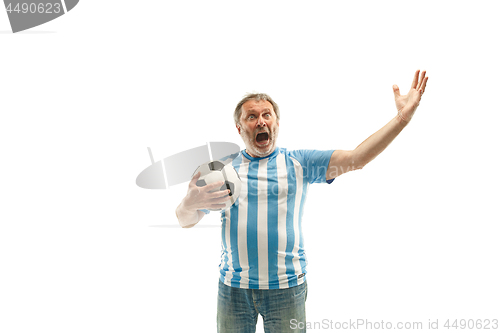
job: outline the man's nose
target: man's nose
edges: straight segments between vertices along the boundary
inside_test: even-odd
[[[266,125],[266,124],[262,116],[261,115],[258,119],[258,121],[257,125],[261,127],[267,126]]]

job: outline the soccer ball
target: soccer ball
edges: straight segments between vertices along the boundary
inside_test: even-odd
[[[200,165],[196,170],[193,175],[195,175],[200,171],[201,173],[200,177],[196,183],[197,186],[205,186],[216,182],[225,181],[221,188],[214,189],[212,192],[225,190],[229,189],[230,191],[229,195],[230,199],[224,208],[208,209],[212,211],[221,211],[226,209],[233,205],[239,196],[241,189],[241,181],[239,176],[234,167],[230,164],[226,165],[222,162],[216,160]]]

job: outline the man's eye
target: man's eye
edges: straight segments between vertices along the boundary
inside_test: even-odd
[[[265,115],[268,119],[270,116],[270,114],[265,114]]]
[[[252,115],[251,115],[247,118],[252,119],[255,117]]]

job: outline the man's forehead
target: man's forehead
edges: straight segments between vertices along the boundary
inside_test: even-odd
[[[273,110],[273,106],[272,105],[269,101],[264,100],[254,101],[256,100],[251,100],[246,102],[242,105],[243,112],[244,111],[248,111],[246,112],[253,111],[269,111]]]

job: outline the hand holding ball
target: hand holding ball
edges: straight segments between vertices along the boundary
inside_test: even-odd
[[[222,186],[213,189],[209,192],[211,193],[219,191],[229,190],[229,200],[223,203],[226,206],[219,208],[206,208],[212,211],[220,211],[228,208],[235,203],[240,194],[241,188],[241,181],[238,174],[232,165],[226,165],[219,161],[212,161],[199,166],[194,173],[195,175],[200,171],[200,176],[196,182],[196,185],[200,187],[205,186],[219,182],[224,182]]]

